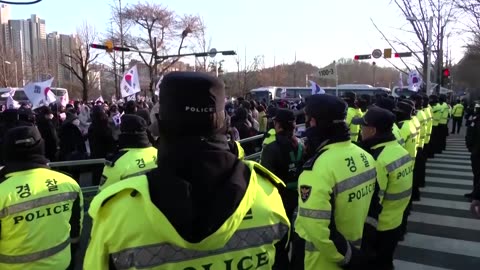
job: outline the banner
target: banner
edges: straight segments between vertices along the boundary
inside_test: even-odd
[[[122,98],[124,98],[135,94],[141,91],[137,66],[134,66],[125,73],[123,77],[120,85]]]
[[[335,62],[323,68],[320,68],[318,73],[320,78],[323,79],[336,79],[337,77],[336,63]]]
[[[53,81],[52,77],[51,79],[41,82],[28,83],[24,88],[24,91],[29,100],[32,104],[32,110],[43,106],[47,106],[51,103],[56,102],[56,97],[52,91],[49,90]]]
[[[423,82],[421,77],[417,70],[412,70],[409,72],[408,83],[408,90],[415,92],[417,92],[421,87]]]
[[[319,85],[314,82],[310,80],[311,81],[309,81],[311,85],[312,93],[311,93],[312,95],[321,94],[325,94],[324,88],[323,90]]]

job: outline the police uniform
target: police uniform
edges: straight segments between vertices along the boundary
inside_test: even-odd
[[[5,136],[5,166],[0,172],[0,269],[31,269],[35,270],[48,269],[66,269],[71,263],[72,258],[71,247],[74,252],[80,237],[83,214],[83,198],[79,185],[71,178],[61,173],[50,170],[47,165],[48,160],[44,156],[44,144],[40,134],[36,127],[21,126],[9,130]]]
[[[276,137],[275,136],[276,134],[275,129],[270,129],[265,135],[262,145],[265,146],[275,141]]]
[[[375,102],[374,106],[382,108],[392,112],[395,107],[395,101],[392,99],[388,97],[378,97]],[[392,132],[395,137],[397,141],[401,146],[405,148],[405,141],[402,137],[398,126],[395,122],[392,127]]]
[[[446,141],[448,134],[448,123],[450,112],[450,108],[448,104],[446,102],[446,96],[441,94],[439,99],[440,101],[441,114],[439,122],[440,136],[440,148],[443,152],[446,148]]]
[[[395,110],[397,118],[397,124],[400,129],[400,133],[402,137],[405,142],[405,148],[412,158],[415,159],[417,152],[417,146],[419,141],[417,137],[418,136],[417,132],[417,128],[412,120],[412,113],[414,109],[412,105],[405,101],[399,101]]]
[[[391,128],[396,117],[389,111],[378,108],[371,108],[363,118],[355,121],[363,126],[376,128],[376,132],[368,138],[364,138],[361,144],[376,160],[377,174],[377,181],[380,187],[380,199],[382,206],[381,212],[378,217],[377,234],[373,243],[369,245],[374,251],[377,257],[376,262],[376,269],[393,269],[393,257],[401,232],[402,217],[409,203],[412,189],[413,161],[408,152],[401,146],[400,146],[391,132]],[[364,240],[369,241],[364,236]]]
[[[353,92],[346,92],[342,97],[348,105],[348,108],[346,118],[346,123],[349,128],[351,137],[351,141],[354,142],[358,141],[359,131],[360,133],[360,127],[357,125],[352,124],[352,120],[356,117],[361,117],[362,113],[360,109],[356,107],[356,94]]]
[[[120,148],[119,152],[106,158],[105,166],[103,170],[101,183],[99,189],[102,190],[111,185],[132,175],[143,171],[150,170],[156,167],[157,153],[157,149],[151,146],[146,130],[147,130],[147,125],[145,120],[137,115],[131,114],[122,115],[122,122],[120,127],[121,133],[119,136],[119,142]]]
[[[459,101],[457,101],[457,104],[453,107],[452,112],[452,119],[453,117],[452,125],[452,129],[451,133],[454,134],[456,129],[457,133],[456,131],[457,135],[460,131],[462,124],[463,117],[464,113],[464,108],[463,104]]]
[[[347,106],[343,101],[334,96],[326,95],[313,95],[307,100],[306,111],[307,121],[316,123],[307,130],[307,148],[316,150],[313,155],[305,164],[299,179],[299,199],[298,216],[295,223],[295,232],[306,241],[305,248],[304,269],[341,269],[345,267],[363,267],[364,259],[359,250],[362,243],[363,230],[373,194],[375,190],[376,176],[375,162],[372,156],[351,142],[345,122]]]
[[[413,177],[414,187],[412,193],[412,197],[415,201],[420,199],[420,192],[419,188],[425,186],[426,157],[424,150],[425,143],[428,124],[427,116],[423,110],[423,100],[422,96],[418,95],[412,95],[411,97],[413,101],[417,112],[415,118],[419,120],[420,125],[419,134],[419,144],[417,148],[417,153],[415,161],[414,160],[415,166]]]
[[[431,139],[433,123],[433,119],[432,108],[429,104],[428,102],[429,100],[427,96],[423,96],[423,110],[425,114],[426,118],[426,125],[424,151],[424,157],[425,159],[433,157],[432,146],[430,143]],[[423,181],[422,186],[426,185]]]
[[[290,224],[284,210],[278,188],[284,188],[283,182],[259,164],[249,161],[241,161],[230,151],[224,131],[223,113],[225,98],[223,83],[216,78],[203,73],[185,72],[171,72],[164,77],[160,86],[160,103],[159,122],[160,136],[157,168],[143,175],[130,178],[108,187],[95,197],[89,210],[93,220],[93,228],[84,263],[84,269],[174,269],[272,269],[275,259],[275,244],[287,235]]]
[[[443,108],[442,107],[438,102],[438,97],[434,95],[430,95],[430,103],[432,107],[433,122],[432,123],[432,136],[431,134],[432,149],[434,154],[439,154],[442,152],[441,143],[441,128],[439,125],[439,123],[442,117],[442,112]]]

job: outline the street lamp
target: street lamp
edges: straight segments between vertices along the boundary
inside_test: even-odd
[[[14,64],[15,70],[15,74],[16,86],[18,89],[18,74],[17,65],[17,61],[15,61]],[[11,65],[12,63],[8,61],[4,61],[5,64]]]
[[[429,94],[431,86],[431,62],[432,46],[432,42],[433,22],[433,16],[431,16],[428,21],[428,24],[429,22],[427,37],[428,35],[427,48],[428,46],[427,59],[427,79],[426,77],[427,85],[426,87],[427,91],[427,95]],[[423,19],[419,19],[413,16],[407,16],[406,19],[411,22],[415,21],[422,22],[427,22],[427,20]]]

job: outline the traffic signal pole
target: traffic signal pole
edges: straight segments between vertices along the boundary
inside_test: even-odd
[[[432,42],[433,22],[433,17],[432,15],[429,19],[429,23],[428,42],[427,61],[427,70],[426,81],[427,79],[426,85],[427,91],[426,89],[426,94],[428,95],[433,94],[433,91],[430,91],[431,85],[431,62],[432,46]],[[438,94],[440,91],[440,87],[438,90]]]

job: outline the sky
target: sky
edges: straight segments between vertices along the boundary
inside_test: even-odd
[[[400,29],[411,30],[409,24],[391,0],[335,0],[329,1],[307,0],[191,0],[148,0],[160,3],[181,14],[189,14],[200,15],[205,21],[207,28],[207,35],[212,39],[212,46],[218,50],[236,50],[241,60],[246,58],[248,64],[255,56],[263,55],[266,67],[274,64],[292,63],[296,57],[296,61],[304,61],[319,66],[324,66],[339,58],[352,58],[357,54],[369,54],[375,49],[389,48],[388,44],[373,26],[371,18],[387,36],[396,36],[406,40],[415,40],[414,35]],[[76,29],[85,21],[94,26],[98,32],[106,32],[110,25],[110,5],[114,0],[44,0],[40,3],[28,6],[11,6],[11,19],[26,19],[33,13],[46,20],[47,33],[55,31],[65,34],[75,33]],[[459,61],[464,53],[465,37],[450,38],[449,43],[454,62]],[[227,70],[235,69],[235,60],[227,56],[225,62]],[[383,66],[392,66],[385,59],[376,59],[376,64]],[[136,3],[139,0],[122,0],[122,6]],[[393,64],[402,65],[399,59],[392,59]],[[407,59],[412,68],[415,62]],[[194,60],[186,59],[186,63]]]

